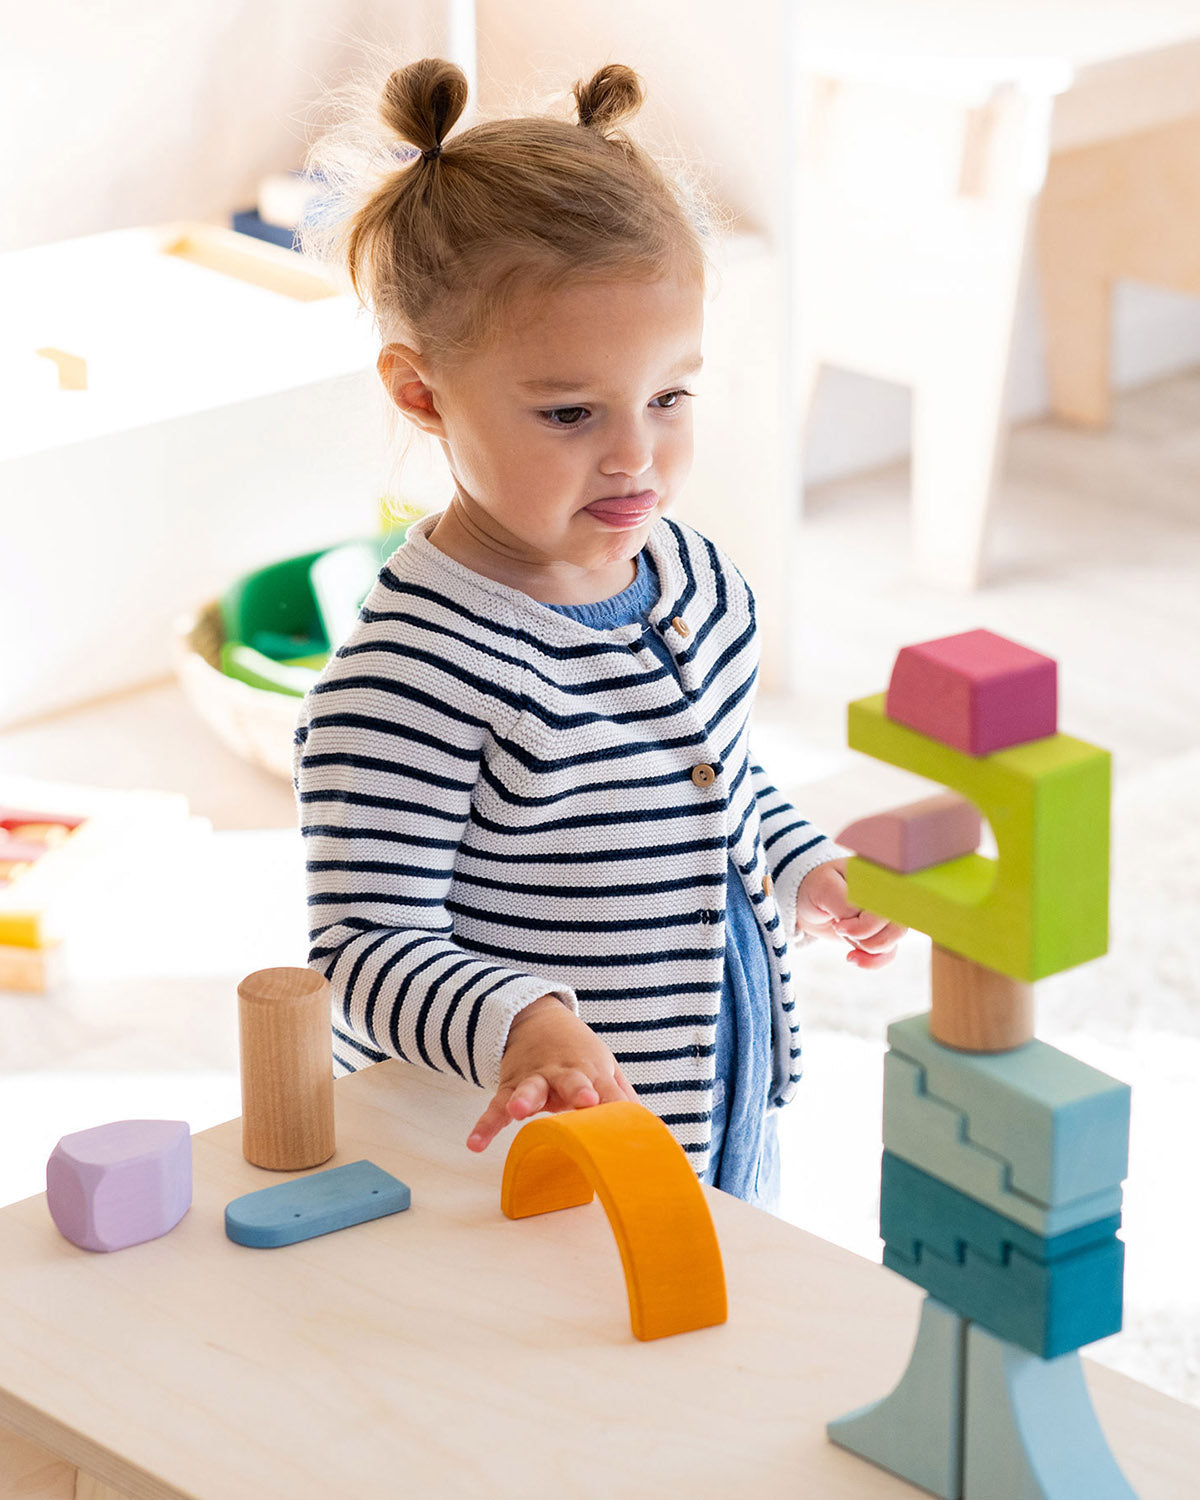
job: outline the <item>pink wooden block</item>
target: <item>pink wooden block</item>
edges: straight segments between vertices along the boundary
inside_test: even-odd
[[[47,1196],[50,1213],[61,1234],[83,1249],[112,1252],[164,1235],[178,1223],[190,1206],[192,1194],[192,1148],[189,1127],[185,1122],[157,1120],[123,1120],[67,1135],[58,1142],[47,1164]]]
[[[1054,660],[990,631],[981,629],[902,648],[897,656],[884,705],[888,717],[963,752],[978,756],[1057,733],[1057,667]]]
[[[973,852],[978,848],[982,830],[982,818],[972,803],[954,793],[947,792],[858,820],[837,835],[836,842],[867,859],[899,873],[912,873]]]

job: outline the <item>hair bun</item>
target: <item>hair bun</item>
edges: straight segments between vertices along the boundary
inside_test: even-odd
[[[604,134],[611,128],[637,113],[645,99],[641,79],[630,67],[612,62],[599,69],[587,83],[577,82],[572,90],[577,105],[580,125]]]
[[[427,58],[392,72],[385,84],[379,107],[382,119],[400,138],[424,152],[438,148],[465,108],[468,92],[467,78],[459,67],[443,59]]]

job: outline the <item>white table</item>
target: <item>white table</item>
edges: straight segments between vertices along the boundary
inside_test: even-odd
[[[280,1179],[243,1161],[238,1121],[196,1136],[194,1207],[170,1236],[110,1256],[83,1253],[57,1235],[41,1197],[0,1210],[0,1427],[14,1435],[0,1449],[0,1493],[94,1500],[305,1500],[509,1496],[533,1490],[584,1497],[820,1496],[828,1500],[916,1494],[906,1484],[826,1443],[824,1422],[886,1392],[907,1363],[921,1293],[901,1278],[717,1192],[709,1192],[729,1284],[730,1321],[720,1327],[640,1345],[633,1338],[616,1244],[599,1205],[511,1223],[498,1210],[502,1149],[473,1157],[462,1144],[483,1098],[473,1087],[390,1062],[337,1084],[338,1163],[367,1157],[411,1184],[414,1205],[407,1213],[281,1250],[249,1251],[224,1238],[223,1207],[233,1197]],[[1193,1497],[1200,1464],[1200,1413],[1108,1371],[1088,1367],[1098,1411],[1113,1449],[1143,1500]]]

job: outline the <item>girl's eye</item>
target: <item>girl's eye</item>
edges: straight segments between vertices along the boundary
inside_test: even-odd
[[[587,413],[587,408],[578,406],[551,409],[540,413],[550,424],[567,427],[578,425]]]
[[[666,393],[656,398],[653,404],[659,405],[661,409],[670,410],[676,409],[682,405],[684,398],[692,398],[695,394],[685,389],[678,389]]]

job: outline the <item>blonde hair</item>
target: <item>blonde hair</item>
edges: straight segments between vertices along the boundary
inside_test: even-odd
[[[424,59],[390,73],[378,103],[377,116],[387,133],[374,147],[373,170],[357,183],[345,172],[337,136],[315,145],[308,166],[326,179],[331,193],[325,220],[301,229],[302,248],[342,263],[362,303],[373,311],[383,341],[408,342],[433,361],[450,361],[484,345],[502,328],[514,297],[531,288],[549,289],[586,279],[652,279],[672,275],[705,280],[706,204],[694,183],[678,187],[623,128],[644,102],[641,81],[629,67],[611,63],[573,88],[578,124],[543,114],[487,121],[450,135],[467,102],[467,81],[459,67],[442,59]]]

